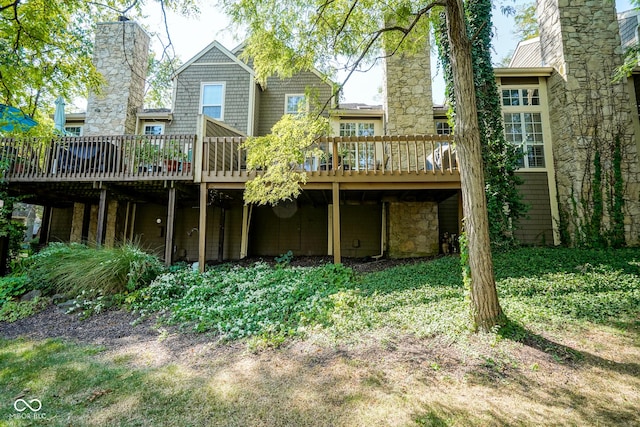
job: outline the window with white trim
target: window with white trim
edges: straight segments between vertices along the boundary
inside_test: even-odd
[[[285,94],[285,114],[300,114],[308,111],[306,97],[304,94]]]
[[[450,135],[451,133],[451,128],[448,122],[449,121],[438,120],[437,119],[435,123],[436,125],[436,134],[439,135]]]
[[[538,88],[502,88],[501,97],[503,109],[504,129],[506,140],[517,146],[522,154],[518,163],[520,168],[545,168],[545,162],[543,131],[539,92]]]
[[[64,127],[66,135],[71,136],[82,136],[83,134],[83,126],[66,126]]]
[[[375,153],[375,146],[373,142],[355,142],[351,143],[345,143],[345,149],[342,154],[344,166],[354,170],[369,169],[374,169]],[[363,137],[375,135],[375,123],[371,122],[342,122],[340,125],[340,136],[358,136]]]
[[[146,124],[144,128],[144,135],[160,135],[164,134],[164,125],[162,124]]]
[[[215,119],[223,120],[224,116],[224,97],[225,85],[222,83],[202,83],[201,102],[201,113]]]

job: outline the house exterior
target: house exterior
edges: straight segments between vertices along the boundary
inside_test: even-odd
[[[385,104],[377,106],[334,103],[321,112],[329,117],[333,135],[317,140],[321,155],[311,154],[300,167],[308,176],[300,198],[273,206],[244,205],[242,194],[246,182],[258,172],[246,170],[242,138],[267,134],[280,117],[317,107],[312,99],[328,100],[334,85],[314,70],[287,78],[270,77],[265,84],[257,84],[251,64],[241,60],[242,46],[231,50],[214,41],[176,71],[171,109],[141,110],[141,84],[135,78],[143,73],[148,36],[133,21],[103,24],[96,40],[96,63],[109,82],[108,96],[90,96],[86,114],[67,115],[67,131],[79,136],[36,146],[2,140],[27,165],[11,169],[7,176],[15,193],[28,195],[28,201],[46,206],[41,241],[94,241],[110,245],[121,239],[135,239],[162,255],[167,263],[181,260],[201,263],[254,256],[275,256],[291,250],[294,255],[331,255],[338,263],[342,257],[405,257],[441,254],[443,236],[459,235],[463,217],[458,166],[444,106],[432,104],[428,48],[410,57],[391,56],[385,63]],[[582,94],[579,57],[586,57],[573,40],[576,16],[584,13],[585,2],[577,1],[566,7],[549,0],[544,10],[552,15],[541,29],[541,42],[521,43],[510,67],[495,70],[501,96],[507,139],[522,147],[523,155],[519,174],[525,181],[520,191],[531,209],[516,231],[516,237],[525,244],[559,244],[576,185],[581,157],[580,138],[560,132],[568,122],[566,93]],[[638,217],[638,118],[633,78],[614,103],[624,106],[626,204],[625,229],[627,244],[638,244]],[[602,41],[599,55],[619,54],[620,41],[614,9],[604,6],[598,34]],[[574,83],[566,71],[578,70]],[[588,64],[601,62],[595,54]],[[589,33],[590,22],[580,31]]]

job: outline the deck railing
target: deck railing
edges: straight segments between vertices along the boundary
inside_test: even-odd
[[[154,135],[134,136],[63,137],[54,139],[0,139],[0,161],[5,169],[4,178],[14,181],[58,181],[78,180],[91,181],[96,180],[107,181],[156,180],[162,179],[193,180],[193,156],[195,140],[195,135]]]
[[[365,174],[395,175],[410,174],[428,174],[432,175],[459,174],[457,160],[450,136],[426,135],[408,135],[404,136],[347,137],[327,137],[319,139],[308,151],[304,163],[299,165],[299,169],[307,171],[310,175]],[[242,145],[246,138],[234,137],[208,137],[204,139],[203,162],[203,172],[204,176],[231,177],[246,174],[246,152]]]

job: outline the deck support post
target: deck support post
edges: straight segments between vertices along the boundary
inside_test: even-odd
[[[339,182],[332,182],[332,204],[333,202],[332,215],[333,225],[332,230],[333,254],[334,264],[341,264],[341,247],[340,224],[340,215],[339,192]]]
[[[41,246],[45,245],[49,242],[50,228],[51,224],[52,212],[53,208],[49,206],[44,206],[42,220],[40,230],[39,242],[38,242]]]
[[[241,242],[240,259],[246,258],[248,254],[248,235],[250,224],[252,212],[252,205],[245,204],[243,207],[242,228],[241,235]]]
[[[328,240],[327,255],[332,257],[333,253],[333,204],[328,204],[328,231],[327,229]]]
[[[107,207],[106,198],[107,192],[106,188],[101,188],[98,208],[98,212],[96,234],[96,246],[99,247],[103,244],[103,237],[105,228],[106,212]]]
[[[207,212],[208,190],[206,183],[201,183],[200,186],[199,220],[198,235],[198,261],[199,271],[204,272],[206,257],[206,220]]]
[[[169,189],[169,193],[167,209],[166,231],[165,240],[165,252],[164,256],[165,260],[165,265],[170,266],[172,262],[173,248],[174,226],[175,216],[176,194],[176,188],[172,185]]]

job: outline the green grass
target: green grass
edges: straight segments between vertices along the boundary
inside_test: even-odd
[[[495,271],[500,300],[511,322],[498,334],[469,334],[467,330],[467,304],[460,276],[459,258],[451,257],[359,276],[342,267],[302,268],[272,268],[262,264],[249,268],[225,267],[200,275],[185,269],[161,276],[151,286],[130,295],[130,302],[140,310],[164,313],[165,320],[232,340],[260,336],[278,343],[291,344],[253,354],[241,346],[188,347],[170,350],[164,347],[171,334],[141,347],[129,342],[117,350],[58,341],[0,340],[0,402],[0,425],[125,425],[129,426],[236,425],[452,425],[634,425],[640,391],[640,251],[633,249],[607,251],[537,248],[524,248],[494,255]],[[18,419],[12,405],[17,397],[41,400],[44,420]],[[161,352],[191,356],[196,362],[175,358],[162,363]]]

